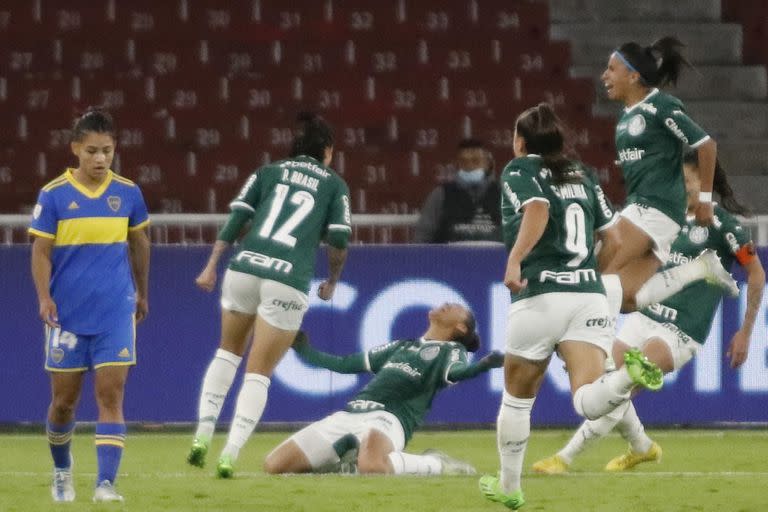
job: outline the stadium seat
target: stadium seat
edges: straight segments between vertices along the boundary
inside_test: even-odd
[[[16,37],[0,45],[0,64],[3,74],[21,75],[33,73],[38,74],[44,73],[60,67],[61,63],[61,40],[31,38],[27,36]]]
[[[82,106],[98,105],[107,109],[116,117],[120,117],[123,112],[140,109],[144,106],[151,106],[153,102],[148,95],[152,92],[155,80],[153,77],[149,77],[124,73],[120,74],[98,74],[94,76],[80,75],[73,77],[72,90],[73,101]]]
[[[141,187],[149,211],[210,212],[210,192],[200,185],[200,180],[190,172],[191,152],[185,148],[177,145],[164,144],[150,147],[123,149],[118,151],[114,167],[122,175],[134,181]]]

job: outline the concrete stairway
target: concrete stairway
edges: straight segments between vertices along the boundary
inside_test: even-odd
[[[721,23],[720,0],[568,0],[549,0],[551,23],[551,39],[569,41],[572,47],[572,75],[576,77],[592,77],[597,91],[597,100],[593,110],[596,115],[615,117],[621,106],[607,100],[600,77],[612,50],[623,42],[634,41],[645,45],[664,35],[675,35],[687,45],[685,53],[695,68],[685,70],[678,86],[669,91],[684,100],[690,113],[718,142],[720,157],[738,197],[751,205],[756,212],[768,212],[768,76],[764,67],[741,65],[742,30],[739,24]]]

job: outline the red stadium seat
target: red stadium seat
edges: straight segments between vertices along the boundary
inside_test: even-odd
[[[12,146],[4,145],[0,151],[0,206],[0,210],[4,213],[15,213],[34,204],[39,190],[43,185],[61,173],[62,169],[50,169],[48,163],[48,157],[39,144],[16,144]]]
[[[131,69],[133,65],[132,42],[124,38],[116,38],[112,35],[95,38],[90,34],[80,34],[76,36],[68,37],[61,40],[61,51],[60,68],[70,73],[92,73],[100,75],[107,72],[114,73]]]
[[[94,76],[73,76],[72,93],[74,101],[83,106],[96,105],[102,106],[118,118],[124,111],[134,111],[145,106],[152,106],[154,101],[150,98],[155,82],[155,78],[138,75],[134,76],[127,74],[98,74]]]
[[[214,74],[206,74],[198,76],[194,73],[186,72],[182,74],[166,75],[154,78],[148,78],[146,86],[146,95],[150,103],[157,108],[163,108],[172,113],[192,110],[209,109],[213,114],[224,105],[225,91],[226,84],[223,78]]]
[[[141,188],[150,211],[163,211],[204,212],[209,211],[209,191],[200,185],[200,180],[192,173],[190,163],[193,153],[176,145],[165,144],[161,146],[145,147],[138,149],[127,149],[119,151],[114,167],[124,176],[136,182]]]
[[[15,74],[44,73],[60,67],[61,63],[61,40],[56,40],[25,37],[21,36],[0,45],[0,65],[4,74],[9,73]]]

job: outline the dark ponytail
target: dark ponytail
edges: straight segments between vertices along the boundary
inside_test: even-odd
[[[751,215],[750,209],[738,202],[735,197],[734,192],[729,183],[727,178],[727,174],[720,163],[719,159],[716,159],[713,183],[713,189],[720,197],[720,203],[725,210],[738,215],[747,216]],[[687,152],[684,156],[684,163],[691,165],[696,168],[697,172],[699,168],[698,155],[697,151],[693,150]]]
[[[455,336],[452,341],[458,342],[464,346],[468,352],[476,352],[480,347],[480,338],[476,330],[476,321],[472,311],[467,311],[468,315],[464,323],[467,329],[466,333],[460,333]]]
[[[686,46],[674,36],[666,36],[659,39],[649,46],[644,47],[634,42],[622,44],[616,51],[619,57],[630,70],[638,72],[644,85],[651,86],[663,86],[669,84],[676,85],[678,78],[683,67],[692,67],[682,53],[682,49]]]
[[[323,118],[311,112],[302,112],[296,117],[300,125],[298,132],[293,141],[289,156],[294,157],[301,155],[306,155],[314,158],[323,163],[326,148],[333,147],[334,143],[333,131]]]
[[[572,162],[564,156],[565,136],[565,129],[562,122],[555,113],[551,105],[547,103],[542,103],[525,111],[517,118],[516,125],[517,134],[525,140],[526,151],[531,154],[541,155],[543,166],[551,170],[553,183],[560,184],[580,181],[580,175],[571,171]]]
[[[115,132],[115,128],[113,119],[109,113],[99,107],[88,107],[84,113],[74,121],[72,130],[71,139],[74,142],[81,142],[88,132],[101,133],[107,134],[114,138]]]

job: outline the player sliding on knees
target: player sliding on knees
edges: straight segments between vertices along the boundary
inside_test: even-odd
[[[581,163],[563,157],[564,131],[561,122],[547,103],[524,111],[516,121],[514,139],[515,158],[505,168],[502,175],[502,222],[505,245],[510,250],[503,282],[513,293],[507,323],[504,369],[505,385],[497,423],[497,437],[501,468],[500,476],[485,475],[480,480],[480,490],[485,497],[513,509],[521,508],[525,502],[521,484],[522,465],[530,431],[530,413],[553,352],[557,351],[567,366],[575,411],[587,418],[601,417],[628,399],[635,385],[657,390],[662,384],[662,372],[638,351],[629,351],[625,357],[626,364],[618,371],[603,375],[613,338],[608,304],[594,253],[594,232],[604,232],[616,219],[599,185]]]
[[[670,268],[692,259],[704,248],[712,249],[723,261],[726,267],[730,267],[735,259],[745,270],[747,275],[747,306],[742,327],[733,335],[728,352],[732,368],[739,368],[746,359],[751,335],[765,284],[765,274],[748,232],[730,212],[744,215],[747,211],[733,198],[721,167],[717,164],[715,182],[720,184],[723,207],[715,205],[715,218],[712,226],[705,228],[695,225],[692,214],[697,210],[700,181],[695,152],[686,157],[685,170],[689,220],[674,243],[666,267]],[[719,288],[700,281],[665,301],[629,315],[614,345],[614,353],[617,363],[621,361],[620,355],[631,347],[638,347],[666,373],[678,370],[686,364],[698,353],[710,330],[723,292]],[[550,474],[564,473],[577,455],[616,428],[631,445],[628,452],[613,459],[604,468],[608,471],[624,471],[642,462],[660,460],[662,453],[661,447],[647,436],[630,400],[601,418],[584,422],[565,447],[556,454],[532,464],[535,472]]]
[[[268,474],[322,472],[338,468],[342,457],[356,451],[357,472],[366,474],[429,475],[452,474],[476,474],[473,466],[433,450],[418,455],[403,452],[405,446],[430,409],[434,396],[445,387],[502,365],[503,355],[494,351],[473,364],[467,363],[467,351],[474,352],[479,348],[480,341],[475,329],[475,319],[470,311],[458,304],[445,304],[428,312],[429,327],[421,338],[395,341],[364,352],[340,357],[318,351],[310,346],[305,336],[300,332],[293,346],[301,359],[310,364],[341,373],[373,372],[375,376],[347,405],[345,410],[337,412],[300,430],[273,450],[266,458],[264,468]]]

